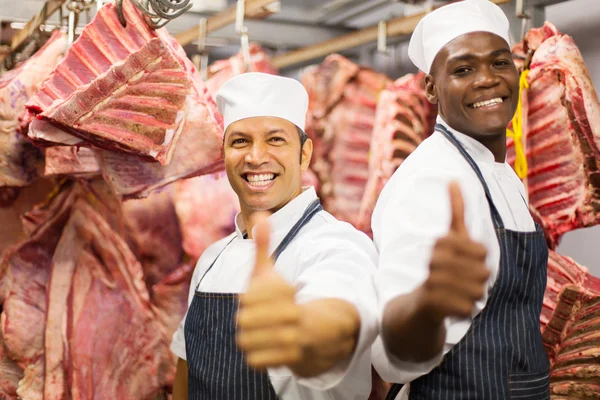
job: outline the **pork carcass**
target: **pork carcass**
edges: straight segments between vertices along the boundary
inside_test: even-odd
[[[261,46],[255,43],[251,43],[249,47],[249,52],[250,56],[249,65],[246,65],[242,51],[227,60],[218,60],[211,64],[208,69],[208,78],[206,82],[206,86],[210,95],[214,98],[218,90],[226,81],[235,76],[247,72],[260,72],[272,74],[278,74],[277,70],[273,65],[269,56]]]
[[[561,33],[547,21],[544,26],[529,31],[523,42],[514,48],[518,64],[522,66],[527,58],[531,59],[527,79],[529,86],[522,98],[523,104],[523,135],[522,142],[527,156],[528,172],[525,181],[533,214],[539,219],[545,230],[550,248],[555,248],[564,233],[579,228],[600,224],[600,103],[581,54],[571,37]],[[513,139],[508,139],[508,161],[514,164],[515,156]]]
[[[564,399],[588,399],[600,397],[600,369],[597,364],[600,353],[599,339],[600,335],[600,279],[590,275],[585,267],[578,265],[573,259],[559,255],[550,249],[548,269],[548,281],[544,302],[541,325],[544,344],[551,362],[551,392],[553,400]]]
[[[20,125],[19,118],[23,112],[25,102],[39,90],[42,83],[53,71],[65,51],[67,42],[65,34],[56,31],[39,51],[16,68],[4,74],[0,80],[0,187],[23,187],[28,185],[32,180],[38,176],[38,168],[42,160],[42,154],[28,141],[18,133]]]
[[[314,141],[314,151],[312,169],[318,176],[321,186],[319,194],[326,209],[339,219],[355,224],[368,178],[368,157],[375,117],[375,111],[379,94],[391,81],[383,75],[357,66],[340,55],[332,55],[325,59],[322,65],[308,70],[302,80],[309,94],[309,111],[310,115],[307,119],[307,133]]]
[[[380,192],[397,168],[420,143],[433,132],[434,125],[437,108],[426,99],[424,79],[425,74],[421,72],[415,75],[409,74],[397,80],[379,96],[373,132],[370,145],[368,179],[357,220],[355,226],[366,233],[370,233],[371,216]]]
[[[239,202],[236,194],[231,187],[225,173],[209,175],[181,181],[176,184],[174,196],[175,209],[181,225],[183,240],[183,247],[185,251],[193,260],[197,260],[208,246],[232,233],[235,229],[234,220],[235,216],[240,210]]]

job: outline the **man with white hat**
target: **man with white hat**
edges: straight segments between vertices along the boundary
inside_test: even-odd
[[[501,9],[488,0],[465,0],[444,6],[430,13],[419,22],[409,43],[409,56],[417,67],[427,73],[426,90],[429,101],[438,105],[439,113],[434,134],[422,143],[397,170],[382,192],[372,216],[374,239],[379,251],[378,288],[381,313],[381,334],[373,348],[373,362],[383,380],[397,383],[387,398],[432,399],[549,399],[549,362],[542,343],[539,322],[546,281],[547,247],[542,230],[534,222],[529,212],[523,184],[506,161],[506,128],[515,112],[519,96],[519,76],[512,59],[508,36],[510,24]]]
[[[223,85],[215,98],[224,120],[224,161],[229,182],[239,198],[241,211],[235,218],[236,232],[212,245],[203,253],[195,269],[190,290],[188,312],[173,337],[172,350],[179,358],[173,399],[240,400],[286,399],[295,400],[334,400],[367,399],[371,390],[370,348],[377,334],[377,307],[374,280],[377,258],[375,247],[367,236],[323,210],[313,187],[301,188],[301,175],[310,163],[313,142],[303,133],[309,98],[303,86],[293,79],[259,73],[247,73],[235,77]],[[256,216],[263,212],[271,214],[260,222]]]

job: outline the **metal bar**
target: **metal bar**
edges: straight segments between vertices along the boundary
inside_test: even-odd
[[[207,23],[207,34],[218,30],[236,21],[236,17],[237,5],[234,4],[226,10],[208,18]],[[245,16],[251,19],[253,16],[265,14],[264,13],[268,6],[279,2],[279,0],[245,0]],[[198,31],[197,27],[195,27],[175,35],[175,37],[183,47],[184,46],[191,43],[198,38]]]
[[[66,0],[47,0],[42,8],[42,10],[29,21],[23,29],[16,33],[11,42],[11,48],[13,51],[18,48],[29,38],[32,33],[40,27],[40,25],[44,24],[49,17],[62,7]]]
[[[355,32],[320,43],[296,50],[289,53],[274,57],[272,60],[275,67],[282,69],[290,66],[326,56],[330,54],[357,47],[377,40],[378,36],[378,24]],[[417,24],[427,13],[421,13],[410,16],[395,18],[387,22],[387,32],[388,38],[399,36],[407,35],[413,32]],[[490,0],[496,4],[502,4],[511,2],[511,0]]]

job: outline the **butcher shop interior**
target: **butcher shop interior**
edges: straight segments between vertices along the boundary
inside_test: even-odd
[[[405,159],[434,132],[438,108],[427,99],[425,76],[409,59],[409,39],[420,20],[449,1],[427,0],[21,0],[0,0],[0,113],[2,127],[0,141],[0,399],[48,400],[171,399],[178,358],[170,350],[171,339],[188,308],[191,279],[197,262],[207,247],[233,233],[240,203],[227,178],[223,158],[223,119],[214,100],[218,90],[231,78],[251,71],[297,79],[306,89],[309,100],[305,131],[314,146],[310,167],[302,174],[303,186],[314,186],[324,210],[373,238],[371,221],[380,193]],[[550,366],[550,399],[600,399],[600,101],[600,6],[597,0],[489,0],[503,10],[509,21],[512,56],[520,78],[520,107],[507,129],[506,158],[523,183],[533,219],[543,228],[548,250],[547,281],[539,323]],[[373,370],[372,400],[385,400],[389,385]],[[160,62],[142,63],[149,57],[159,57]]]

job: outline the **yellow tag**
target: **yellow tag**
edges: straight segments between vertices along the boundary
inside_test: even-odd
[[[522,137],[523,133],[522,122],[523,118],[522,101],[522,96],[525,95],[524,90],[529,88],[527,77],[529,70],[524,70],[520,76],[519,87],[519,97],[516,111],[512,121],[513,132],[507,128],[507,136],[513,138],[514,142],[516,159],[515,160],[515,171],[520,178],[523,179],[527,176],[528,168],[527,159],[523,147]]]

